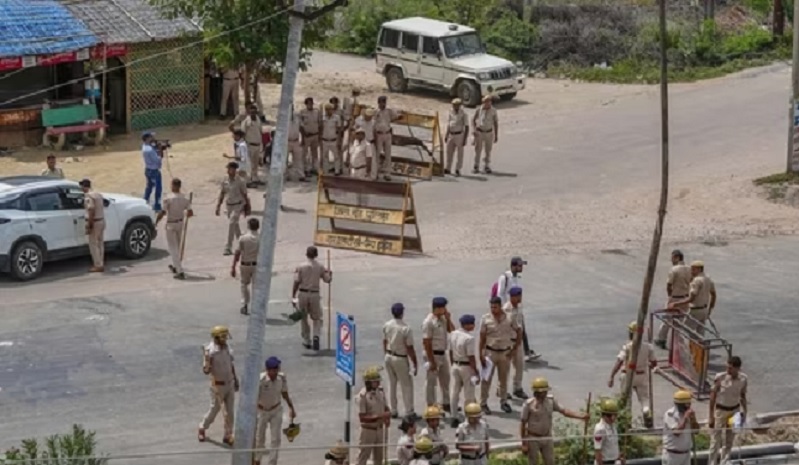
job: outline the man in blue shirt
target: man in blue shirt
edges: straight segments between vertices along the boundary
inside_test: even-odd
[[[151,195],[155,190],[155,196],[153,208],[156,212],[161,211],[162,183],[161,171],[163,154],[158,149],[155,144],[154,133],[145,131],[142,135],[142,152],[145,169],[146,186],[144,194],[144,198],[149,204]]]

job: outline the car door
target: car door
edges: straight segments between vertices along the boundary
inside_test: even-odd
[[[85,212],[84,201],[85,195],[80,187],[70,186],[60,188],[60,193],[62,198],[62,202],[71,215],[73,222],[73,232],[77,246],[84,247],[88,247],[88,238],[85,232]]]
[[[420,35],[404,32],[402,34],[400,52],[400,59],[406,71],[407,75],[406,77],[412,79],[420,79],[421,75],[421,58],[419,46],[420,39]]]
[[[445,70],[443,56],[439,47],[439,42],[437,38],[422,36],[421,71],[421,79],[429,83],[440,85],[444,85]]]
[[[71,214],[64,204],[59,189],[54,187],[30,192],[25,199],[25,208],[33,234],[40,236],[46,242],[48,253],[61,251],[66,252],[79,246],[75,235],[75,224]]]

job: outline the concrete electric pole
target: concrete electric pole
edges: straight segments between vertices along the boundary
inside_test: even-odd
[[[792,87],[789,111],[789,134],[787,148],[786,173],[790,173],[799,171],[799,157],[796,155],[799,150],[799,142],[796,129],[799,125],[796,124],[797,113],[796,109],[797,101],[799,101],[799,0],[793,0],[793,26],[792,30],[793,48],[792,73]]]

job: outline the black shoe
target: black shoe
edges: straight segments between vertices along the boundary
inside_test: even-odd
[[[536,353],[536,352],[531,350],[529,354],[527,356],[526,361],[531,362],[537,360],[541,357],[541,354]]]
[[[391,418],[393,419],[397,419],[399,416],[397,412],[392,412],[391,414]]]
[[[284,205],[280,205],[279,209],[281,210],[279,211],[286,212],[287,210],[287,209]]]
[[[506,413],[512,413],[512,409],[510,405],[506,402],[502,402],[500,405],[501,410]]]
[[[458,170],[455,171],[455,176],[458,177],[462,176],[461,175],[460,171]]]
[[[453,413],[451,411],[451,406],[448,404],[444,404],[442,407],[444,412],[449,414]]]
[[[655,340],[654,343],[655,346],[661,349],[665,350],[667,349],[665,340]]]
[[[479,174],[479,169],[478,167],[474,167],[472,171],[473,174]]]
[[[513,398],[512,394],[511,393],[507,393],[505,399],[508,400],[512,400]]]
[[[320,349],[320,345],[318,336],[313,338],[312,346],[312,350],[317,351],[321,350]]]
[[[492,171],[489,167],[485,167],[484,171],[486,175],[487,174],[491,174],[492,172]]]
[[[174,266],[170,264],[171,265],[168,265],[169,270],[173,273],[176,273],[177,272],[175,267]]]
[[[248,315],[249,313],[247,305],[243,305],[240,309],[240,313],[243,315]]]
[[[310,349],[312,348],[311,344],[307,342],[303,342],[302,344],[305,349]]]
[[[386,181],[391,181],[392,178],[390,176],[386,175],[384,177],[383,175],[383,180]]]
[[[529,396],[525,393],[523,389],[519,388],[519,389],[514,390],[513,395],[514,396],[520,399],[525,400],[529,398]]]
[[[445,176],[446,175],[447,175],[451,174],[450,170],[446,169],[444,171]]]
[[[232,253],[231,249],[225,249],[223,253],[223,256],[228,256],[232,255]]]
[[[487,404],[482,404],[481,407],[483,411],[484,414],[489,415],[493,413]]]
[[[459,418],[453,417],[450,422],[450,426],[453,428],[457,428],[459,426],[460,422]]]
[[[174,274],[173,278],[179,280],[185,280],[186,278],[185,274],[182,272]]]

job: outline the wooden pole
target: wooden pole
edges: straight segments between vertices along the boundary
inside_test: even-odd
[[[331,295],[332,283],[328,282],[327,285],[327,345],[327,350],[331,350],[331,340],[332,324]],[[331,258],[330,251],[329,248],[326,252],[326,264],[328,271],[331,271]]]
[[[107,45],[103,43],[103,71],[102,76],[101,99],[101,120],[104,125],[106,122],[106,99],[105,97],[107,89],[107,71],[108,67],[107,56]]]
[[[589,392],[586,405],[586,412],[587,418],[584,423],[583,440],[583,458],[582,463],[588,463],[589,457],[589,449],[588,430],[590,421],[591,411],[591,406],[592,394],[593,393]]]
[[[188,212],[184,212],[184,219],[182,228],[180,248],[180,260],[182,265],[185,252],[186,237],[187,233],[189,219]],[[193,192],[189,194],[189,208],[191,208],[191,204],[193,199]]]
[[[389,460],[387,450],[388,450],[389,430],[388,426],[383,426],[384,431],[383,450],[384,463],[385,465],[389,465]]]

